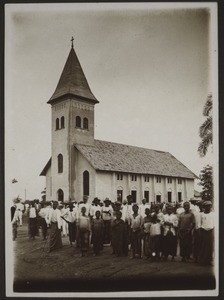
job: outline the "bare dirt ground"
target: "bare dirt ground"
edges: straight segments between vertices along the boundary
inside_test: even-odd
[[[215,289],[215,280],[212,266],[201,266],[193,262],[183,263],[180,261],[180,257],[176,257],[174,262],[168,261],[153,262],[147,259],[131,259],[131,251],[128,257],[114,257],[111,253],[111,246],[104,247],[100,256],[94,257],[91,245],[89,250],[88,257],[80,257],[80,250],[74,246],[70,247],[68,237],[62,237],[63,248],[47,254],[48,242],[42,240],[42,236],[38,237],[34,240],[29,240],[27,226],[25,221],[22,227],[18,227],[18,235],[17,239],[14,243],[15,267],[14,272],[14,291],[21,292],[59,292],[100,291],[129,291],[147,290],[151,291],[162,290],[184,290],[188,289],[199,290]]]

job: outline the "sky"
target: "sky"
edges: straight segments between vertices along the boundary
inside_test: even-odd
[[[100,103],[95,106],[95,138],[115,142],[169,152],[173,155],[198,176],[205,164],[214,164],[214,146],[204,158],[200,158],[197,149],[200,141],[198,133],[199,127],[205,119],[201,114],[208,93],[212,92],[216,101],[216,57],[217,53],[216,32],[213,26],[214,11],[215,3],[181,4],[154,4],[150,3],[140,4],[87,4],[34,4],[6,5],[5,74],[5,180],[7,201],[17,196],[28,199],[41,198],[41,192],[45,187],[45,177],[38,176],[51,156],[51,106],[46,103],[52,95],[56,87],[71,47],[70,37],[74,36],[74,48],[93,93]],[[17,183],[12,184],[12,178],[18,179]],[[195,188],[201,190],[196,181]]]

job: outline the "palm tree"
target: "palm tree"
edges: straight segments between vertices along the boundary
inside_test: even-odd
[[[206,119],[200,127],[199,130],[199,135],[201,139],[201,141],[199,145],[198,150],[200,156],[203,157],[205,156],[208,150],[209,145],[212,145],[213,140],[212,125],[212,94],[209,94],[207,97],[206,102],[203,109],[203,116],[207,117],[206,118]]]

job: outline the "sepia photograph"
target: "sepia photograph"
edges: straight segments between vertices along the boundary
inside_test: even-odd
[[[5,276],[7,297],[140,297],[217,296],[219,287],[218,256],[219,213],[218,150],[218,51],[217,4],[213,2],[198,2],[150,3],[115,3],[5,4],[5,257],[6,261]]]

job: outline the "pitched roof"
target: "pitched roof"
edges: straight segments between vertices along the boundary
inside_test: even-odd
[[[51,158],[50,158],[42,171],[39,176],[46,176],[46,174],[48,170],[51,165]]]
[[[50,99],[47,103],[52,103],[57,100],[69,95],[70,97],[75,96],[86,101],[90,101],[93,103],[97,103],[99,102],[95,97],[91,91],[77,56],[74,50],[74,48],[71,48],[70,52],[63,70],[57,86],[55,91]]]
[[[186,178],[190,178],[193,179],[198,177],[173,156],[170,153],[127,145],[121,144],[98,140],[94,140],[94,146],[89,146],[85,145],[75,144],[75,146],[90,163],[96,170],[107,171],[112,171],[132,173],[139,174],[148,174],[166,176]]]

